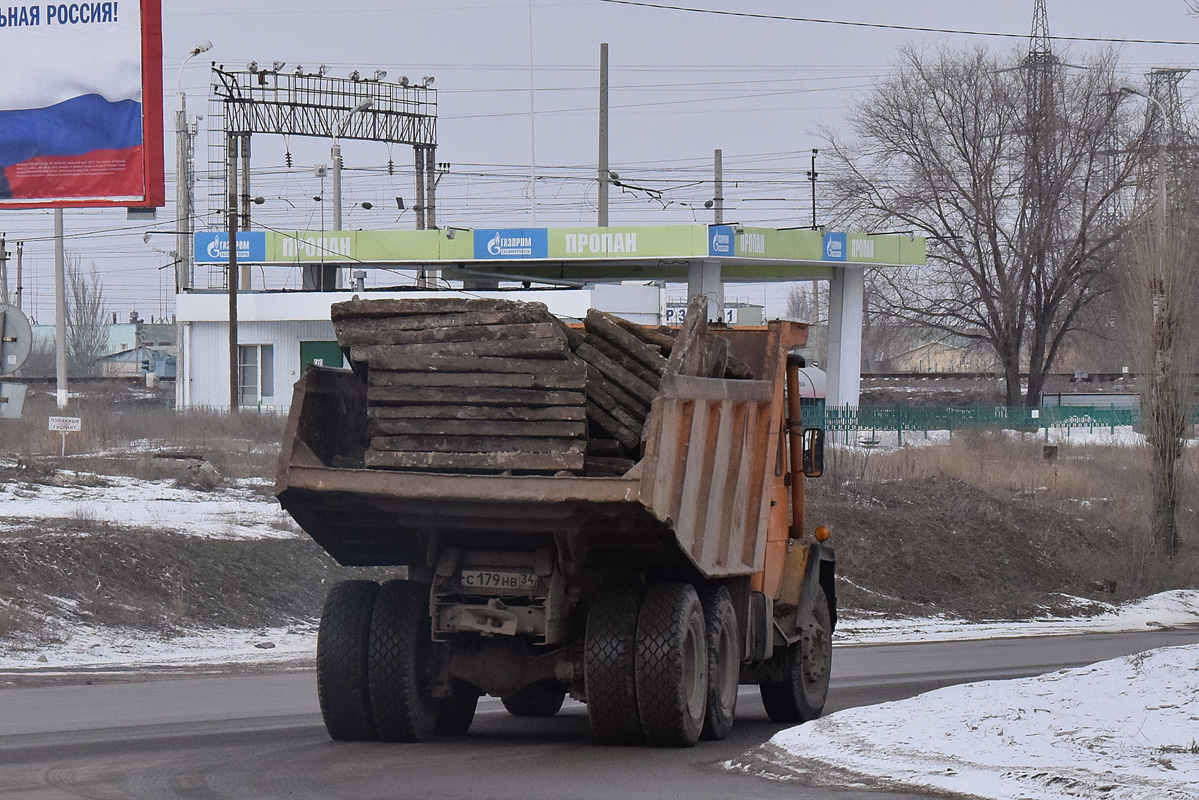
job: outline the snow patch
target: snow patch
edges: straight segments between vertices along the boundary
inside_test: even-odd
[[[1103,798],[1107,800],[1182,800],[1199,796],[1199,644],[1157,650],[1028,679],[982,682],[949,687],[902,701],[846,710],[777,734],[766,747],[725,765],[730,768],[777,779],[802,775],[837,775],[837,783],[951,792],[999,800],[1064,800],[1068,798]]]
[[[1101,613],[1071,617],[1047,617],[1022,621],[967,622],[947,617],[932,617],[897,619],[892,617],[844,615],[838,622],[835,638],[837,644],[879,644],[969,640],[1003,637],[1018,637],[1142,631],[1199,624],[1199,590],[1174,590],[1122,605],[1105,604],[1081,598],[1065,598],[1081,608],[1101,608]]]
[[[92,526],[135,529],[139,528],[205,538],[243,540],[296,538],[300,530],[274,499],[254,490],[263,485],[263,481],[236,481],[219,492],[206,492],[177,486],[170,480],[150,481],[124,477],[106,477],[101,485],[56,486],[30,483],[9,485],[9,496],[5,501],[5,514],[0,520],[0,534],[28,534],[30,529],[41,531],[52,527],[55,520],[63,521],[61,527],[76,528]]]

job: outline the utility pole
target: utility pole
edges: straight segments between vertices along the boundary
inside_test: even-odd
[[[600,46],[599,109],[598,195],[598,213],[597,226],[607,227],[609,223],[609,104],[608,43],[604,42]]]
[[[248,232],[251,228],[250,160],[250,148],[251,136],[247,133],[240,137],[241,166],[240,171],[241,189],[240,193],[241,213],[240,229]],[[240,289],[247,292],[251,290],[252,272],[249,268],[240,272],[241,283]]]
[[[415,173],[417,204],[413,209],[415,213],[417,230],[426,230],[425,211],[424,207],[425,201],[425,178],[426,174],[425,151],[423,147],[414,147],[414,169]]]
[[[811,230],[817,230],[816,198],[816,183],[818,176],[816,169],[816,158],[818,153],[818,149],[812,147],[811,154],[811,169],[806,173],[811,185]]]
[[[722,161],[722,150],[717,148],[714,152],[714,196],[713,200],[714,212],[714,223],[718,225],[723,224],[724,220],[723,172]]]
[[[9,295],[7,265],[6,233],[0,232],[0,304],[8,305],[9,301]]]
[[[191,232],[192,208],[192,170],[191,159],[193,143],[193,133],[188,125],[186,111],[186,96],[182,89],[182,79],[184,68],[191,59],[212,48],[212,42],[205,40],[191,50],[180,66],[177,82],[175,120],[176,144],[176,256],[178,260],[176,267],[176,291],[180,292],[191,288],[192,275],[193,247]]]
[[[178,103],[175,113],[176,137],[176,248],[179,262],[176,266],[176,293],[190,288],[190,268],[192,245],[190,232],[191,206],[190,132],[187,125],[184,94],[180,91],[177,95]]]
[[[18,310],[22,310],[23,282],[22,270],[23,248],[23,241],[18,241],[16,253],[16,271],[15,304]]]
[[[191,214],[189,144],[190,135],[187,127],[184,95],[180,92],[178,96],[178,105],[175,112],[176,138],[176,248],[179,261],[176,266],[176,292],[180,293],[189,287],[189,265],[192,246],[189,230]]]
[[[230,414],[236,414],[239,410],[239,361],[237,304],[238,290],[237,238],[238,224],[238,135],[229,132],[226,143],[228,168],[227,198],[228,270],[227,278],[228,300],[228,335]]]
[[[819,174],[816,169],[817,148],[811,148],[811,168],[806,172],[811,188],[811,230],[818,230],[816,204],[816,183]],[[812,302],[814,321],[818,325],[820,321],[820,280],[815,278],[812,282]]]
[[[425,148],[426,152],[426,179],[425,183],[426,192],[425,203],[426,229],[436,229],[436,205],[435,198],[437,178],[436,171],[435,147],[430,146]]]
[[[55,301],[56,309],[56,338],[57,344],[56,367],[57,408],[66,409],[68,402],[68,389],[66,335],[66,307],[63,209],[55,207],[54,214]]]
[[[528,0],[529,86],[529,115],[530,137],[530,181],[529,185],[531,222],[532,227],[537,227],[536,176],[535,115],[534,45],[534,28],[533,5],[532,0]]]

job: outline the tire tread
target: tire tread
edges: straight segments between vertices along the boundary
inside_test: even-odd
[[[372,717],[368,670],[368,649],[371,619],[380,585],[372,581],[350,580],[335,584],[327,594],[318,630],[317,649],[317,681],[318,699],[325,726],[331,738],[337,741],[370,741],[378,738]]]

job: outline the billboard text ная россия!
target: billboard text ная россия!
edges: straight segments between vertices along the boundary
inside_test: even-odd
[[[161,0],[107,0],[101,1],[0,6],[0,153],[0,207],[162,206],[164,201],[162,117]]]

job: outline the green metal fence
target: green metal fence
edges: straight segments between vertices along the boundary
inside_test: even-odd
[[[829,432],[896,432],[901,445],[905,434],[915,432],[1007,429],[1027,431],[1047,431],[1052,428],[1063,429],[1114,430],[1121,426],[1137,426],[1138,410],[1127,408],[1069,406],[1054,406],[1039,408],[996,406],[928,407],[888,406],[825,406],[813,405],[804,409],[806,426],[820,423],[823,411],[823,427]]]

